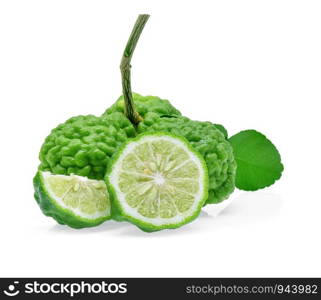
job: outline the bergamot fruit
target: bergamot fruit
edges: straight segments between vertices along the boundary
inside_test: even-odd
[[[144,231],[155,231],[168,228],[177,228],[195,219],[199,214],[208,194],[208,177],[206,163],[202,157],[184,138],[166,133],[142,134],[124,144],[112,159],[106,177],[107,185],[111,195],[112,205],[112,216],[118,220],[126,220],[136,225]]]
[[[94,180],[75,175],[54,175],[49,172],[43,172],[39,171],[36,175],[34,179],[35,197],[40,207],[45,215],[54,218],[58,223],[67,225],[74,228],[80,228],[96,226],[109,219],[111,214],[109,195],[107,189],[105,182],[102,180]]]
[[[103,179],[106,172],[107,165],[111,157],[117,150],[120,145],[126,141],[128,137],[134,137],[136,133],[134,127],[124,115],[120,113],[115,113],[104,117],[97,117],[92,115],[72,117],[64,123],[53,129],[42,145],[39,156],[41,163],[38,170],[44,171],[48,171],[54,174],[68,175],[73,174],[99,180]]]
[[[233,150],[230,144],[226,139],[224,135],[214,124],[207,122],[193,121],[185,117],[160,117],[156,114],[152,113],[148,113],[143,121],[138,126],[138,132],[167,132],[185,137],[190,142],[194,149],[198,151],[204,158],[207,165],[209,177],[209,195],[206,204],[213,203],[218,203],[228,198],[229,195],[234,191],[235,185],[236,164],[233,153]]]

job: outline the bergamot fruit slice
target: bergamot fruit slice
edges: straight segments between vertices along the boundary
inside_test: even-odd
[[[184,117],[160,117],[156,114],[152,113],[147,113],[143,121],[138,125],[137,129],[139,133],[156,132],[168,132],[172,134],[181,135],[185,137],[191,144],[193,148],[199,152],[205,160],[208,168],[209,178],[209,195],[206,204],[219,203],[228,198],[235,188],[235,184],[236,164],[232,147],[226,139],[227,134],[222,127],[218,129],[217,125],[207,122],[194,121]]]
[[[105,182],[102,180],[94,180],[72,174],[70,175],[54,175],[49,172],[45,172],[39,171],[34,179],[35,197],[40,207],[45,215],[53,217],[58,223],[67,225],[74,228],[80,228],[96,226],[109,219],[111,215],[110,203],[109,196]]]
[[[136,225],[144,231],[154,231],[169,228],[177,228],[195,219],[199,214],[202,207],[208,196],[208,176],[206,164],[202,157],[184,138],[165,133],[152,133],[140,135],[124,144],[112,159],[106,177],[108,188],[111,194],[112,206],[112,215],[117,220],[126,220]]]

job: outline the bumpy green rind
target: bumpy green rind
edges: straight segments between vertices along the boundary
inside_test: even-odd
[[[224,126],[220,124],[213,124],[216,128],[222,132],[226,140],[227,138],[228,140],[228,132]]]
[[[209,122],[205,122],[193,121],[185,117],[172,118],[160,117],[156,114],[150,113],[145,116],[144,121],[139,124],[138,128],[138,132],[167,132],[185,137],[191,144],[204,158],[208,167],[209,177],[209,197],[205,204],[214,203],[218,203],[228,198],[229,195],[234,191],[235,187],[236,161],[235,161],[232,148],[230,144],[225,138],[224,134],[211,123]]]
[[[109,193],[111,202],[111,214],[113,219],[117,221],[127,221],[135,225],[140,229],[145,232],[152,232],[159,231],[165,229],[174,229],[182,226],[193,221],[198,217],[203,206],[208,198],[208,185],[209,187],[208,171],[206,163],[202,155],[198,152],[195,149],[184,137],[175,135],[167,132],[156,132],[154,133],[143,133],[134,138],[130,139],[120,147],[119,151],[113,156],[108,167],[105,179]],[[114,165],[118,160],[122,153],[129,143],[136,141],[146,136],[164,136],[164,135],[172,137],[184,142],[184,143],[191,152],[199,158],[202,164],[205,174],[203,184],[204,182],[204,192],[201,200],[193,215],[190,216],[178,223],[169,224],[158,226],[143,221],[128,215],[124,210],[117,196],[117,194],[113,186],[110,182],[109,177],[113,169]]]
[[[136,111],[138,112],[140,116],[144,118],[148,112],[153,112],[159,114],[157,115],[179,116],[182,114],[173,106],[171,104],[168,100],[164,100],[158,97],[154,96],[143,96],[137,93],[133,93],[133,99],[135,106]],[[124,113],[125,105],[123,96],[120,96],[116,102],[109,108],[105,111],[104,116],[117,112]]]
[[[41,172],[37,172],[37,173],[33,180],[34,188],[35,192],[34,197],[45,216],[51,217],[56,220],[59,224],[68,226],[73,228],[78,229],[89,227],[93,227],[99,225],[107,220],[111,219],[111,216],[108,216],[95,219],[87,219],[76,215],[72,212],[58,205],[54,199],[49,195],[45,187],[43,177],[41,176]]]
[[[72,117],[62,124],[53,129],[42,145],[39,156],[41,163],[38,170],[48,171],[54,174],[61,174],[66,175],[75,174],[81,176],[85,176],[91,179],[102,180],[106,172],[106,168],[111,156],[117,151],[118,147],[130,137],[134,137],[136,134],[135,129],[128,119],[121,113],[117,112],[104,117],[98,117],[91,115]]]

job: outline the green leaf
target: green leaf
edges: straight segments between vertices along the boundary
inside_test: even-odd
[[[262,134],[254,130],[246,130],[238,133],[230,138],[229,140],[233,148],[237,165],[236,178],[236,187],[243,190],[253,191],[267,187],[271,185],[280,178],[283,170],[283,166],[281,162],[281,158],[279,153],[275,146]]]

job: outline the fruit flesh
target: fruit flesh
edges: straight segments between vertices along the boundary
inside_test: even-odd
[[[221,131],[216,128],[214,124],[207,122],[192,121],[184,117],[171,118],[165,117],[160,117],[157,115],[149,112],[145,117],[144,121],[139,124],[138,128],[138,132],[168,132],[177,135],[181,135],[187,139],[192,145],[204,158],[208,167],[209,177],[209,196],[206,203],[218,203],[226,199],[234,191],[235,185],[236,164],[234,158],[232,147],[226,139]]]
[[[155,230],[179,227],[197,214],[204,202],[207,194],[207,170],[204,162],[195,150],[187,146],[187,142],[178,138],[165,134],[158,133],[139,136],[133,141],[128,142],[120,151],[121,153],[114,159],[107,178],[110,190],[113,190],[114,200],[113,204],[119,208],[120,214],[133,223],[146,230]]]
[[[101,180],[91,180],[71,174],[70,176],[60,175],[51,176],[48,172],[44,172],[43,175],[45,177],[47,188],[53,198],[62,206],[72,210],[79,215],[85,217],[93,219],[98,217],[102,217],[110,213],[109,198],[105,183]]]
[[[34,179],[35,198],[44,214],[53,218],[59,223],[65,225],[75,228],[80,228],[96,226],[109,219],[111,213],[109,195],[104,181],[92,180],[82,177],[73,175],[69,176],[61,175],[54,175],[48,172],[43,172],[39,171]]]

